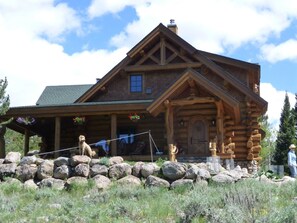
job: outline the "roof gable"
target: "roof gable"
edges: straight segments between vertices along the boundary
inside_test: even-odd
[[[239,112],[240,107],[239,106],[240,102],[236,99],[229,93],[225,92],[213,83],[211,82],[201,74],[199,72],[192,69],[188,69],[173,85],[169,88],[157,99],[146,109],[155,116],[159,114],[163,109],[163,105],[164,101],[170,98],[173,99],[174,103],[178,104],[180,100],[174,100],[174,97],[183,92],[187,88],[190,86],[193,81],[198,85],[208,90],[214,97],[201,97],[203,98],[189,97],[185,100],[183,98],[183,105],[187,104],[191,104],[203,102],[211,102],[215,103],[219,99],[225,102],[229,107],[233,109],[234,116],[236,121],[239,121],[240,117],[240,110]]]
[[[162,24],[160,24],[146,36],[128,52],[126,57],[108,73],[104,76],[100,82],[96,84],[75,102],[87,102],[102,88],[117,75],[121,75],[122,72],[131,72],[157,70],[174,69],[181,69],[196,68],[203,65],[212,70],[215,74],[219,76],[229,84],[245,95],[250,99],[256,102],[257,105],[262,108],[262,111],[266,111],[267,107],[267,102],[263,99],[251,89],[219,65],[217,63],[222,63],[238,67],[249,70],[253,70],[252,75],[259,73],[259,65],[249,63],[198,50],[191,45]]]

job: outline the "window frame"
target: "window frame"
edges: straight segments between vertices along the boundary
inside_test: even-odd
[[[130,93],[135,94],[139,93],[143,93],[144,85],[144,75],[141,73],[132,73],[134,74],[130,74],[129,79],[129,89]],[[132,85],[132,78],[135,77],[139,77],[142,79],[140,80],[135,80],[135,86],[134,84]],[[138,90],[139,89],[132,90],[132,86],[133,88],[139,88],[139,87],[142,89]]]

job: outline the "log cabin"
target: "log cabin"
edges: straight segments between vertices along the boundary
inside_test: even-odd
[[[259,153],[261,149],[260,142],[262,133],[258,118],[267,111],[267,103],[260,95],[260,65],[199,50],[192,46],[178,35],[176,24],[172,21],[167,27],[161,23],[147,35],[127,53],[126,57],[97,82],[89,85],[47,86],[34,106],[11,107],[2,119],[14,117],[14,120],[6,126],[25,135],[24,150],[26,154],[29,150],[29,137],[35,135],[42,137],[41,152],[58,151],[64,148],[70,148],[77,145],[79,135],[84,134],[90,144],[102,139],[110,141],[110,156],[121,155],[129,160],[149,160],[153,153],[155,159],[161,156],[168,156],[171,160],[174,153],[177,159],[184,157],[191,157],[202,158],[216,156],[222,159],[233,159],[244,162],[261,160]],[[135,152],[136,142],[143,142],[141,150]],[[149,132],[156,149],[151,147],[151,140],[145,132]],[[160,153],[155,153],[157,148]],[[122,137],[128,137],[124,141]]]

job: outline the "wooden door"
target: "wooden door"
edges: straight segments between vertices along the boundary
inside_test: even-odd
[[[203,157],[210,156],[208,137],[208,128],[206,124],[203,120],[199,119],[192,119],[189,124],[189,130],[188,137],[189,135],[188,142],[188,153],[191,154],[201,156]]]

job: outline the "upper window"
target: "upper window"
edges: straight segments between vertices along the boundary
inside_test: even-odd
[[[142,92],[142,84],[143,86],[142,76],[141,74],[137,74],[135,75],[131,75],[130,78],[130,92],[135,93]]]

